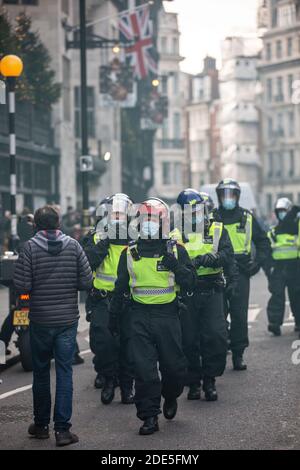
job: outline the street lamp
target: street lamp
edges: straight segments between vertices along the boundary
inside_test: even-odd
[[[10,192],[11,200],[10,204],[11,210],[11,245],[10,247],[11,251],[16,251],[18,242],[17,229],[16,200],[16,191],[17,187],[16,178],[16,145],[15,122],[15,89],[16,79],[22,74],[23,68],[23,62],[18,56],[12,55],[8,55],[3,57],[0,63],[0,71],[3,76],[7,78],[8,90],[8,101],[9,123],[9,140],[10,162]]]

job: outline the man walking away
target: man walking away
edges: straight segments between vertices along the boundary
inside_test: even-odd
[[[71,424],[73,387],[72,378],[72,364],[75,348],[79,314],[78,305],[78,290],[87,290],[91,288],[92,282],[92,273],[87,259],[81,247],[77,241],[63,234],[59,229],[59,214],[53,206],[46,206],[37,210],[34,217],[37,232],[35,236],[25,243],[16,265],[14,279],[16,290],[20,293],[30,293],[30,335],[33,363],[33,391],[34,423],[30,425],[28,432],[33,437],[39,439],[45,439],[49,437],[49,428],[51,408],[50,375],[50,362],[53,355],[55,361],[56,377],[56,393],[54,413],[54,427],[57,446],[63,446],[78,442],[78,437],[70,432]]]

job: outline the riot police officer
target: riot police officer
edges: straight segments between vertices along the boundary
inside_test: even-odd
[[[241,191],[240,185],[234,179],[225,179],[218,184],[216,190],[220,207],[214,211],[215,220],[222,222],[227,229],[233,248],[239,271],[238,281],[238,285],[234,292],[230,295],[226,295],[227,306],[231,321],[230,330],[230,344],[234,369],[240,371],[245,370],[247,367],[243,359],[244,350],[249,346],[248,331],[248,314],[250,283],[250,277],[257,273],[262,266],[267,274],[269,269],[270,243],[266,234],[260,226],[251,212],[239,206],[239,202]],[[255,259],[253,258],[252,243],[255,245]]]
[[[111,328],[114,329],[123,294],[130,288],[132,299],[132,304],[130,309],[131,347],[133,360],[135,384],[135,401],[138,418],[144,422],[139,431],[140,435],[148,435],[158,431],[158,416],[161,412],[160,408],[161,396],[164,397],[163,411],[165,418],[170,420],[175,417],[177,410],[177,397],[183,392],[186,370],[186,361],[183,353],[180,321],[178,312],[177,291],[177,284],[184,290],[193,288],[195,277],[194,270],[185,249],[169,239],[169,208],[161,199],[149,198],[139,207],[140,235],[136,242],[131,243],[126,252],[122,253],[118,269],[118,278],[110,308],[111,312]],[[158,373],[157,362],[161,373],[161,381]]]
[[[184,223],[182,235],[182,241],[197,271],[197,283],[192,296],[186,296],[185,301],[191,317],[190,335],[186,335],[185,353],[189,363],[189,376],[190,388],[188,394],[188,399],[193,400],[200,399],[201,376],[203,380],[203,389],[207,401],[216,401],[218,397],[215,384],[216,378],[223,374],[226,366],[227,346],[227,335],[224,311],[223,290],[225,286],[224,277],[224,267],[229,264],[234,264],[234,256],[232,246],[227,232],[221,222],[216,222],[210,218],[209,211],[208,198],[202,196],[198,191],[191,189],[186,189],[179,194],[177,201],[183,211]],[[189,217],[191,217],[189,232],[185,231]],[[186,214],[186,209],[192,209],[191,214]],[[201,366],[200,368],[199,351],[201,358]],[[198,340],[201,345],[198,349]]]
[[[125,194],[116,194],[103,200],[97,210],[97,223],[95,229],[84,238],[82,243],[94,274],[93,288],[87,299],[87,314],[90,322],[90,341],[91,349],[94,354],[93,362],[97,375],[94,386],[99,389],[102,385],[101,399],[104,404],[109,404],[113,400],[116,382],[119,378],[122,404],[133,404],[133,382],[130,363],[129,346],[130,333],[126,323],[126,299],[123,298],[119,308],[125,310],[123,317],[123,323],[118,337],[114,337],[109,330],[109,304],[114,288],[117,277],[117,268],[121,254],[128,244],[128,218],[132,203],[131,199]],[[104,384],[100,384],[104,376]]]
[[[279,198],[275,206],[275,212],[278,222],[269,232],[272,250],[272,268],[269,279],[269,288],[271,295],[267,308],[267,312],[269,323],[268,330],[276,336],[280,336],[281,332],[281,326],[283,322],[285,310],[285,291],[287,287],[290,303],[290,307],[295,319],[295,331],[300,331],[300,296],[299,277],[300,271],[299,267],[300,249],[300,207],[294,206],[288,198]]]

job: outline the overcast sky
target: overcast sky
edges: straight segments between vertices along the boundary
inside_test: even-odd
[[[181,33],[181,53],[186,59],[182,64],[182,69],[187,72],[192,73],[199,73],[202,69],[202,60],[208,54],[216,57],[220,63],[221,52],[220,49],[220,44],[223,38],[229,35],[254,35],[256,30],[256,22],[257,0],[175,0],[172,2],[165,2],[166,10],[179,13],[179,25]]]

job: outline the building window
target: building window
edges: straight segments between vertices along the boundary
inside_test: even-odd
[[[172,51],[174,55],[177,55],[178,53],[178,40],[177,38],[173,38],[172,43]]]
[[[168,119],[164,119],[162,129],[162,136],[163,140],[167,140],[169,138],[169,134],[168,125],[169,127]]]
[[[280,102],[284,100],[283,89],[283,78],[281,77],[277,77],[277,92],[276,101],[278,101]]]
[[[288,83],[289,97],[291,98],[293,94],[294,90],[293,88],[294,78],[293,74],[289,74],[291,75],[288,75]]]
[[[273,152],[269,152],[268,155],[268,176],[270,179],[273,175],[273,164],[274,166]]]
[[[288,114],[288,133],[289,137],[294,137],[295,133],[295,120],[294,111],[289,111]]]
[[[167,39],[166,37],[162,37],[161,40],[161,49],[162,53],[166,53],[167,51]]]
[[[94,87],[88,87],[87,90],[88,94],[87,99],[87,103],[88,125],[88,136],[94,139],[95,135],[95,106],[94,91]],[[75,103],[75,134],[77,138],[81,138],[81,91],[80,87],[75,87],[74,91],[75,95],[74,99]]]
[[[277,127],[278,137],[284,137],[285,134],[284,129],[284,118],[283,113],[278,113],[277,120],[278,125]]]
[[[38,164],[38,163],[34,165],[34,188],[37,190],[50,191],[51,189],[51,173],[50,168],[48,165],[42,164]]]
[[[161,82],[161,86],[162,94],[167,95],[168,95],[168,77],[166,76],[162,76]]]
[[[272,138],[273,134],[273,119],[274,118],[270,117],[268,119],[268,137],[271,138]]]
[[[180,186],[182,183],[182,164],[178,162],[177,161],[174,165],[174,182],[175,184]]]
[[[282,42],[283,41],[280,40],[276,41],[276,55],[277,59],[281,59],[282,57]]]
[[[170,185],[171,183],[171,163],[169,162],[164,162],[162,163],[163,175],[163,185]]]
[[[177,95],[179,91],[179,85],[178,74],[176,73],[174,73],[173,78],[173,91],[174,95]]]
[[[280,7],[279,6],[278,17],[278,26],[281,27],[286,27],[291,26],[295,23],[296,19],[296,5],[294,4],[290,4],[288,5],[284,5]]]
[[[292,56],[293,52],[293,38],[288,38],[287,41],[287,54],[288,56]]]
[[[271,78],[269,79],[267,79],[267,100],[268,102],[272,102],[273,98],[273,83]]]
[[[289,165],[290,167],[289,172],[289,176],[292,177],[295,175],[295,163],[294,152],[295,151],[291,150],[289,152]]]
[[[67,57],[63,57],[63,106],[64,120],[66,121],[70,121],[71,119],[71,98],[70,77],[70,61]]]
[[[268,61],[272,59],[272,45],[271,43],[267,43],[266,48],[266,58]]]
[[[62,5],[61,3],[62,9],[62,11],[67,15],[69,15],[69,0],[62,0]]]
[[[181,137],[181,117],[180,113],[174,113],[174,119],[173,123],[174,127],[173,134],[174,139],[179,140]]]

